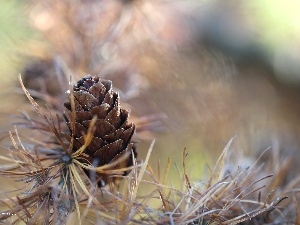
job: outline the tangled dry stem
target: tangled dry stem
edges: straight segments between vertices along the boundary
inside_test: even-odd
[[[39,130],[39,136],[47,137],[42,141],[36,137],[29,137],[16,129],[10,133],[13,148],[7,150],[9,156],[0,155],[1,159],[10,163],[1,167],[1,177],[13,177],[23,186],[11,196],[1,200],[3,210],[0,216],[0,220],[6,223],[17,224],[22,221],[28,224],[65,224],[69,222],[93,224],[219,224],[227,225],[242,224],[300,224],[298,204],[300,178],[296,178],[290,181],[286,181],[285,177],[291,167],[289,163],[276,164],[270,160],[264,163],[260,163],[261,156],[251,165],[245,168],[236,166],[240,160],[234,157],[232,145],[234,138],[232,138],[224,149],[207,179],[191,180],[187,169],[186,161],[187,155],[186,150],[183,151],[182,168],[182,174],[178,178],[181,182],[183,188],[167,184],[167,178],[172,166],[170,158],[166,163],[166,167],[163,172],[159,163],[157,176],[149,163],[149,159],[154,146],[153,141],[144,162],[139,164],[133,156],[133,165],[129,168],[114,169],[116,165],[129,155],[125,155],[112,163],[97,167],[84,160],[85,149],[89,144],[95,130],[95,117],[91,122],[87,132],[84,136],[85,143],[76,151],[72,153],[72,141],[67,146],[61,135],[59,117],[53,117],[50,109],[47,114],[34,100],[21,82],[22,88],[38,114],[42,120],[25,117],[23,122],[30,131]],[[105,187],[99,187],[92,175],[98,172],[106,173],[119,178],[119,183],[111,183]],[[123,172],[128,169],[132,170],[130,174],[122,176]],[[146,194],[141,191],[145,187],[150,191]],[[83,171],[90,170],[90,177]],[[289,162],[288,157],[282,162]]]

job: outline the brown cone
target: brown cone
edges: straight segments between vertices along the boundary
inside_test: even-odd
[[[98,77],[93,77],[88,75],[77,82],[77,84],[73,86],[73,92],[75,104],[75,126],[73,151],[78,150],[84,143],[84,139],[83,134],[86,134],[90,123],[94,116],[97,116],[95,127],[94,137],[85,151],[85,153],[89,156],[87,160],[95,166],[101,166],[112,162],[118,158],[124,153],[129,152],[129,156],[116,167],[121,168],[133,165],[132,164],[132,151],[135,158],[136,156],[135,147],[131,140],[132,137],[135,130],[134,124],[128,122],[129,115],[129,111],[121,108],[120,103],[119,94],[112,90],[112,82],[107,80],[103,80]],[[71,113],[71,106],[70,102],[66,102],[64,105],[67,110],[65,112],[67,123],[69,127],[70,133],[65,135],[67,139],[71,140],[72,135],[72,131],[70,127]],[[101,178],[102,181],[108,182],[110,179],[102,174],[98,174]]]

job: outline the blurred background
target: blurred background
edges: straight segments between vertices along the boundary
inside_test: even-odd
[[[242,154],[254,156],[271,146],[281,150],[282,154],[294,154],[297,160],[300,152],[300,103],[300,26],[299,1],[267,0],[240,1],[234,0],[165,0],[51,0],[37,1],[1,0],[0,5],[0,64],[1,76],[0,91],[2,98],[0,107],[1,115],[1,132],[5,133],[13,127],[7,117],[21,110],[33,110],[20,89],[17,77],[21,73],[26,86],[37,98],[47,93],[55,99],[63,98],[68,85],[62,86],[62,80],[69,79],[71,74],[74,80],[87,74],[96,75],[112,80],[115,87],[120,93],[124,108],[131,108],[132,120],[140,124],[137,135],[139,157],[144,158],[152,139],[157,139],[151,160],[154,166],[159,158],[164,165],[170,155],[173,162],[181,163],[183,148],[187,148],[189,165],[194,165],[194,176],[198,176],[208,162],[214,161],[231,137],[237,136],[234,145]]]

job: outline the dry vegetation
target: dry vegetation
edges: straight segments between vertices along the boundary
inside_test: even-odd
[[[196,180],[190,180],[185,159],[189,156],[184,149],[182,160],[182,173],[178,177],[181,185],[173,186],[165,182],[169,172],[171,163],[169,160],[164,170],[158,163],[158,174],[155,173],[152,167],[148,162],[152,151],[155,146],[153,142],[144,161],[136,161],[134,154],[127,150],[118,150],[121,154],[98,148],[103,154],[95,156],[90,153],[96,139],[103,138],[96,135],[99,120],[95,117],[89,119],[88,130],[76,122],[80,114],[78,110],[80,100],[78,94],[70,89],[69,93],[71,120],[63,121],[61,113],[48,108],[44,109],[40,107],[25,88],[20,77],[23,90],[40,118],[33,118],[24,113],[17,125],[28,131],[17,128],[10,135],[12,143],[8,156],[1,155],[1,159],[10,162],[1,167],[1,175],[9,177],[20,183],[21,188],[12,192],[11,196],[1,200],[2,206],[8,208],[1,213],[1,220],[14,225],[21,221],[27,224],[66,224],[70,215],[70,223],[111,224],[261,224],[299,224],[297,203],[300,178],[286,179],[292,169],[291,157],[282,158],[276,163],[276,149],[268,149],[255,161],[249,165],[244,165],[243,156],[236,154],[232,148],[233,138],[229,142],[207,177]],[[98,158],[112,158],[105,164],[95,164]],[[84,103],[93,105],[91,98],[83,97]],[[68,125],[72,135],[65,135],[66,124]],[[270,160],[260,161],[269,152]],[[123,178],[124,171],[132,169],[131,173]],[[140,187],[146,188],[149,192],[139,192]],[[82,146],[76,147],[78,140],[83,140]],[[84,135],[76,138],[76,133]],[[131,157],[132,163],[128,164]]]

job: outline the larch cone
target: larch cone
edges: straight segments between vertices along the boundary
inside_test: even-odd
[[[133,160],[137,155],[134,144],[132,141],[132,137],[135,131],[135,126],[133,123],[129,123],[129,111],[120,107],[120,98],[118,93],[113,91],[111,81],[102,79],[88,75],[80,80],[73,87],[72,93],[74,97],[75,109],[75,131],[73,132],[71,128],[71,98],[69,98],[69,102],[63,103],[66,109],[65,114],[66,122],[69,128],[69,133],[65,135],[70,142],[74,136],[73,150],[74,152],[80,148],[84,143],[84,134],[86,134],[92,120],[96,115],[95,129],[91,143],[87,147],[84,153],[89,156],[84,160],[87,160],[96,167],[105,165],[113,162],[121,157],[122,155],[127,153],[127,156],[113,169],[128,167],[133,165]],[[100,185],[105,184],[114,180],[107,175],[97,173],[97,177]]]

